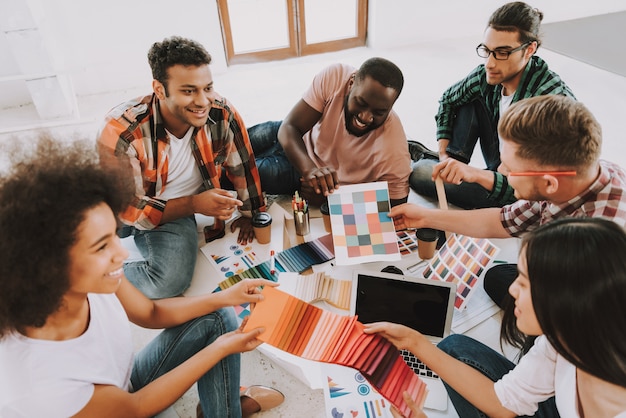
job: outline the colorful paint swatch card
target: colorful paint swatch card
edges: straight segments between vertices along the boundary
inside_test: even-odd
[[[323,271],[308,275],[299,275],[296,280],[296,286],[294,295],[308,303],[314,303],[319,301],[323,301],[337,308],[345,310],[349,310],[352,284],[352,280],[342,280],[333,278],[327,275]]]
[[[408,254],[417,253],[418,248],[416,236],[414,230],[402,230],[396,232],[398,246],[401,256],[410,255]]]
[[[328,383],[324,388],[326,417],[339,418],[368,417],[373,418],[380,417],[393,418],[390,409],[391,403],[378,393],[361,373],[353,369],[333,364],[322,363],[321,369]]]
[[[341,186],[333,193],[328,196],[328,203],[333,234],[334,250],[337,265],[349,265],[375,261],[397,261],[401,258],[398,246],[396,233],[392,219],[388,215],[390,208],[389,196],[387,182],[373,182],[361,184]]]
[[[365,379],[389,402],[396,406],[405,416],[409,416],[410,411],[401,394],[406,390],[419,405],[423,405],[427,392],[425,383],[408,367],[396,347],[379,334],[365,334],[363,324],[358,321],[356,316],[342,316],[316,307],[275,288],[266,286],[263,290],[264,300],[256,304],[245,327],[245,331],[259,327],[266,329],[259,339],[284,351],[311,360],[342,365],[358,370]]]
[[[487,265],[493,261],[499,249],[488,240],[468,237],[452,233],[448,238],[445,245],[436,253],[423,272],[424,278],[428,278],[455,283],[457,287],[457,293],[455,301],[455,308],[459,310],[464,308],[477,285],[484,275]]]

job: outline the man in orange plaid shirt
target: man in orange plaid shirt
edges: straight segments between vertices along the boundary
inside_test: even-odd
[[[172,37],[153,44],[148,54],[153,76],[153,94],[121,103],[110,111],[98,136],[98,146],[102,162],[127,170],[135,185],[137,199],[119,216],[123,226],[118,234],[122,237],[132,235],[145,260],[125,263],[125,276],[149,298],[161,298],[179,295],[189,286],[194,270],[198,247],[198,236],[195,213],[216,217],[216,222],[228,220],[237,208],[244,215],[231,223],[231,230],[239,229],[239,243],[251,242],[255,236],[249,220],[254,213],[265,210],[259,175],[245,125],[235,108],[214,90],[210,67],[211,57],[202,45],[194,41],[179,37]],[[237,193],[237,199],[220,185],[226,178]]]

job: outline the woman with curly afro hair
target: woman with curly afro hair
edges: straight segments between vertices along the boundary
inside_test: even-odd
[[[52,138],[43,136],[33,149],[17,148],[9,155],[13,165],[0,178],[0,371],[0,417],[151,417],[170,406],[197,382],[202,411],[206,417],[241,417],[257,411],[262,407],[250,396],[239,397],[240,353],[254,349],[262,342],[256,338],[263,329],[241,332],[231,306],[262,300],[258,286],[276,286],[273,282],[260,279],[245,280],[224,291],[200,296],[149,300],[124,277],[123,262],[128,254],[118,238],[116,216],[129,202],[133,195],[133,184],[125,183],[118,173],[102,168],[93,149],[81,142],[62,145]],[[129,320],[140,326],[165,330],[134,356]]]

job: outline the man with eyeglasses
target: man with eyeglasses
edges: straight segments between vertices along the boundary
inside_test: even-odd
[[[485,59],[484,63],[474,69],[469,75],[446,90],[440,99],[440,107],[436,116],[439,159],[424,158],[414,163],[409,185],[421,196],[436,197],[435,179],[438,175],[443,179],[448,202],[464,209],[499,207],[516,201],[514,192],[506,177],[496,172],[500,162],[500,153],[497,126],[501,114],[513,103],[525,98],[549,94],[554,94],[574,97],[573,93],[557,74],[549,70],[548,65],[535,54],[541,43],[539,31],[543,13],[522,2],[512,2],[502,6],[491,15],[482,42],[476,49],[478,56]],[[479,137],[486,170],[468,165]]]
[[[616,164],[600,159],[602,140],[601,125],[583,104],[570,97],[559,95],[543,95],[520,100],[504,112],[498,124],[498,131],[501,142],[501,154],[500,175],[506,176],[515,190],[516,202],[502,207],[484,208],[472,210],[447,210],[428,208],[413,204],[398,205],[390,210],[396,230],[411,228],[434,228],[475,238],[500,238],[521,237],[526,233],[554,220],[567,217],[597,217],[610,220],[626,228],[626,172]],[[507,291],[517,274],[516,264],[496,264],[486,272],[483,286],[488,295],[505,310],[503,322],[509,330],[515,327],[514,306]],[[518,343],[523,341],[508,341]]]

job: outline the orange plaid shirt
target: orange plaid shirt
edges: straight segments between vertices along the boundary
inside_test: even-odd
[[[135,180],[136,190],[136,199],[120,216],[122,222],[140,229],[152,229],[159,225],[167,202],[159,197],[167,186],[169,138],[164,127],[159,108],[159,102],[155,95],[149,95],[125,102],[112,109],[105,118],[105,123],[98,136],[98,149],[103,163],[114,162],[130,169]],[[226,175],[233,184],[243,205],[240,210],[244,216],[250,216],[255,212],[266,211],[259,176],[247,131],[239,114],[224,98],[222,102],[216,102],[210,110],[207,124],[194,130],[191,141],[192,151],[201,174],[205,189],[220,188],[220,179],[222,170],[226,170]]]

